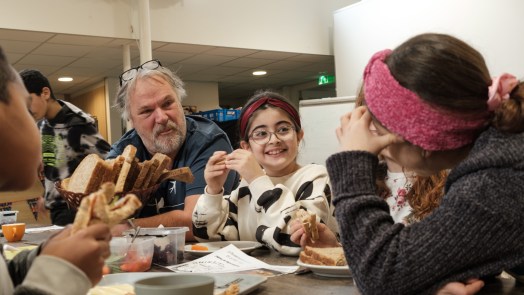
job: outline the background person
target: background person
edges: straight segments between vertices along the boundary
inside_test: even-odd
[[[482,55],[465,43],[451,36],[439,34],[423,34],[411,38],[392,51],[386,50],[376,53],[369,62],[364,73],[364,88],[367,107],[360,107],[342,118],[337,134],[342,151],[328,158],[327,165],[333,188],[337,219],[340,227],[341,241],[357,285],[363,294],[430,294],[446,283],[498,274],[503,268],[511,268],[524,263],[524,218],[524,194],[524,155],[521,151],[524,144],[524,84],[507,74],[492,80]],[[388,206],[376,192],[374,176],[378,162],[377,155],[386,147],[399,164],[421,175],[430,175],[438,171],[452,168],[445,187],[445,194],[439,207],[421,221],[407,227],[390,220]],[[368,129],[371,122],[377,127],[376,135]]]
[[[198,201],[193,214],[193,232],[198,241],[216,240],[228,240],[257,241],[281,253],[289,255],[298,255],[301,249],[299,245],[291,242],[288,224],[293,218],[297,210],[302,208],[317,215],[317,222],[327,223],[334,231],[336,227],[331,204],[331,194],[328,177],[324,166],[311,164],[302,167],[296,161],[300,143],[304,135],[297,110],[283,97],[276,93],[266,91],[254,95],[243,108],[239,120],[240,128],[241,148],[229,153],[225,151],[217,151],[208,161],[205,172],[207,186],[205,192]],[[242,178],[239,187],[229,195],[225,193],[223,187],[226,176],[230,170],[237,171]]]
[[[50,209],[52,223],[58,225],[65,225],[73,222],[76,210],[68,206],[65,200],[54,187],[54,182],[70,177],[85,156],[94,153],[104,158],[111,147],[99,133],[92,117],[71,103],[56,99],[48,79],[38,70],[28,69],[19,72],[30,95],[30,110],[34,118],[38,123],[38,127],[40,131],[43,160],[43,170],[45,189],[44,196],[46,208]]]
[[[162,66],[159,61],[151,60],[138,67],[128,70],[121,75],[121,85],[117,97],[117,107],[121,110],[123,118],[132,122],[134,129],[127,132],[112,146],[108,158],[113,158],[121,154],[127,145],[131,144],[137,148],[136,156],[140,161],[149,160],[156,153],[162,153],[168,155],[172,160],[172,169],[189,166],[196,180],[192,183],[186,183],[174,181],[164,182],[140,213],[140,218],[135,220],[136,225],[144,227],[156,227],[161,224],[167,227],[180,226],[187,226],[190,230],[186,235],[186,239],[193,240],[191,221],[191,214],[199,196],[203,193],[205,188],[204,171],[207,161],[216,150],[231,152],[232,148],[226,134],[214,122],[198,116],[185,116],[183,110],[181,102],[186,95],[183,83],[173,72]],[[233,171],[227,177],[224,188],[228,194],[238,183],[238,175]],[[113,231],[116,234],[130,227],[126,224],[122,224]]]
[[[104,261],[109,255],[109,241],[111,237],[108,225],[98,224],[71,235],[69,229],[62,231],[32,251],[22,251],[6,264],[3,255],[3,245],[0,245],[0,295],[23,294],[86,294],[89,288],[101,280]],[[0,123],[2,127],[0,131],[0,155],[1,159],[0,174],[0,191],[24,190],[30,187],[36,177],[37,169],[41,162],[41,146],[38,131],[28,111],[29,95],[16,71],[9,65],[0,46]]]

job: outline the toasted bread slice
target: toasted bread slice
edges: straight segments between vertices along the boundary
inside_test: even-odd
[[[128,145],[124,150],[122,155],[125,159],[125,160],[120,171],[118,179],[116,183],[115,190],[117,192],[123,192],[128,176],[134,162],[135,157],[137,149],[132,145]]]
[[[140,172],[140,164],[138,159],[134,158],[133,162],[132,162],[130,170],[128,174],[128,176],[124,185],[124,192],[127,192],[132,190],[137,178]]]
[[[84,158],[77,167],[71,176],[68,184],[67,185],[67,190],[72,192],[79,193],[90,193],[96,191],[99,187],[103,179],[103,177],[107,169],[105,164],[103,160],[96,154],[90,154]]]
[[[111,178],[113,183],[116,185],[117,182],[119,177],[120,172],[125,161],[125,157],[121,155],[119,155],[114,159],[114,163],[112,171],[112,176]]]
[[[194,181],[194,177],[189,167],[183,167],[178,169],[170,170],[164,170],[164,171],[161,175],[158,182],[161,182],[168,179],[172,180],[183,181],[181,182],[191,183]]]
[[[344,255],[342,247],[315,248],[315,247],[306,246],[304,250],[304,255],[301,254],[301,260],[306,263],[323,265],[330,266],[343,266],[348,265]],[[319,263],[313,263],[302,260],[303,255],[305,259],[314,260]]]
[[[307,254],[303,251],[301,251],[299,255],[300,260],[304,263],[316,265],[323,265],[322,262],[315,259],[309,255]]]
[[[115,159],[109,159],[111,160],[106,160],[105,159],[104,164],[106,168],[105,172],[102,178],[102,183],[109,182],[113,182],[113,170],[115,163]]]
[[[171,158],[168,156],[164,154],[158,153],[156,153],[153,158],[157,158],[160,162],[150,181],[149,186],[152,186],[158,183],[161,176],[164,171],[165,170],[169,168],[171,163]]]
[[[154,156],[151,160],[152,162],[151,167],[142,185],[142,188],[147,188],[151,186],[151,184],[150,183],[152,178],[160,163],[160,161]]]
[[[152,162],[151,160],[148,160],[138,164],[139,169],[140,171],[133,185],[133,190],[141,189],[144,182],[144,181],[147,177],[147,174],[150,173],[150,170]]]

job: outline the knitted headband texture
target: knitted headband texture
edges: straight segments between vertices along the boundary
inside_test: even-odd
[[[281,100],[268,97],[264,97],[249,105],[246,109],[242,115],[240,119],[240,133],[242,138],[245,138],[247,130],[246,130],[249,119],[253,113],[257,110],[262,106],[266,104],[270,104],[271,105],[282,109],[288,113],[293,121],[297,124],[297,126],[301,127],[300,117],[298,113],[293,106],[286,102]]]
[[[450,150],[464,146],[473,142],[480,131],[488,123],[488,113],[480,118],[462,118],[460,114],[448,113],[433,107],[421,100],[418,95],[400,85],[391,74],[384,61],[392,51],[388,49],[375,53],[367,65],[364,72],[364,93],[367,106],[371,113],[390,131],[400,136],[411,143],[429,151]]]

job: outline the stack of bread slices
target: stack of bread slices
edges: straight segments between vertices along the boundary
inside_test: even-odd
[[[315,247],[306,246],[303,251],[300,252],[300,260],[304,263],[317,265],[332,266],[346,266],[347,262],[344,255],[342,247],[315,248]]]
[[[88,194],[97,191],[103,183],[110,182],[115,183],[115,192],[126,192],[142,190],[153,186],[167,179],[174,179],[185,182],[193,182],[193,176],[189,168],[185,167],[179,169],[169,170],[171,159],[166,155],[157,152],[151,159],[141,162],[135,157],[137,149],[134,146],[128,145],[122,154],[114,159],[106,160],[101,159],[97,154],[91,154],[85,157],[78,166],[70,177],[63,180],[61,184],[61,188],[70,192]]]

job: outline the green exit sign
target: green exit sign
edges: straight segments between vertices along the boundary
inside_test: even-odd
[[[321,75],[318,79],[318,85],[320,85],[331,84],[335,82],[335,76],[329,75]]]

